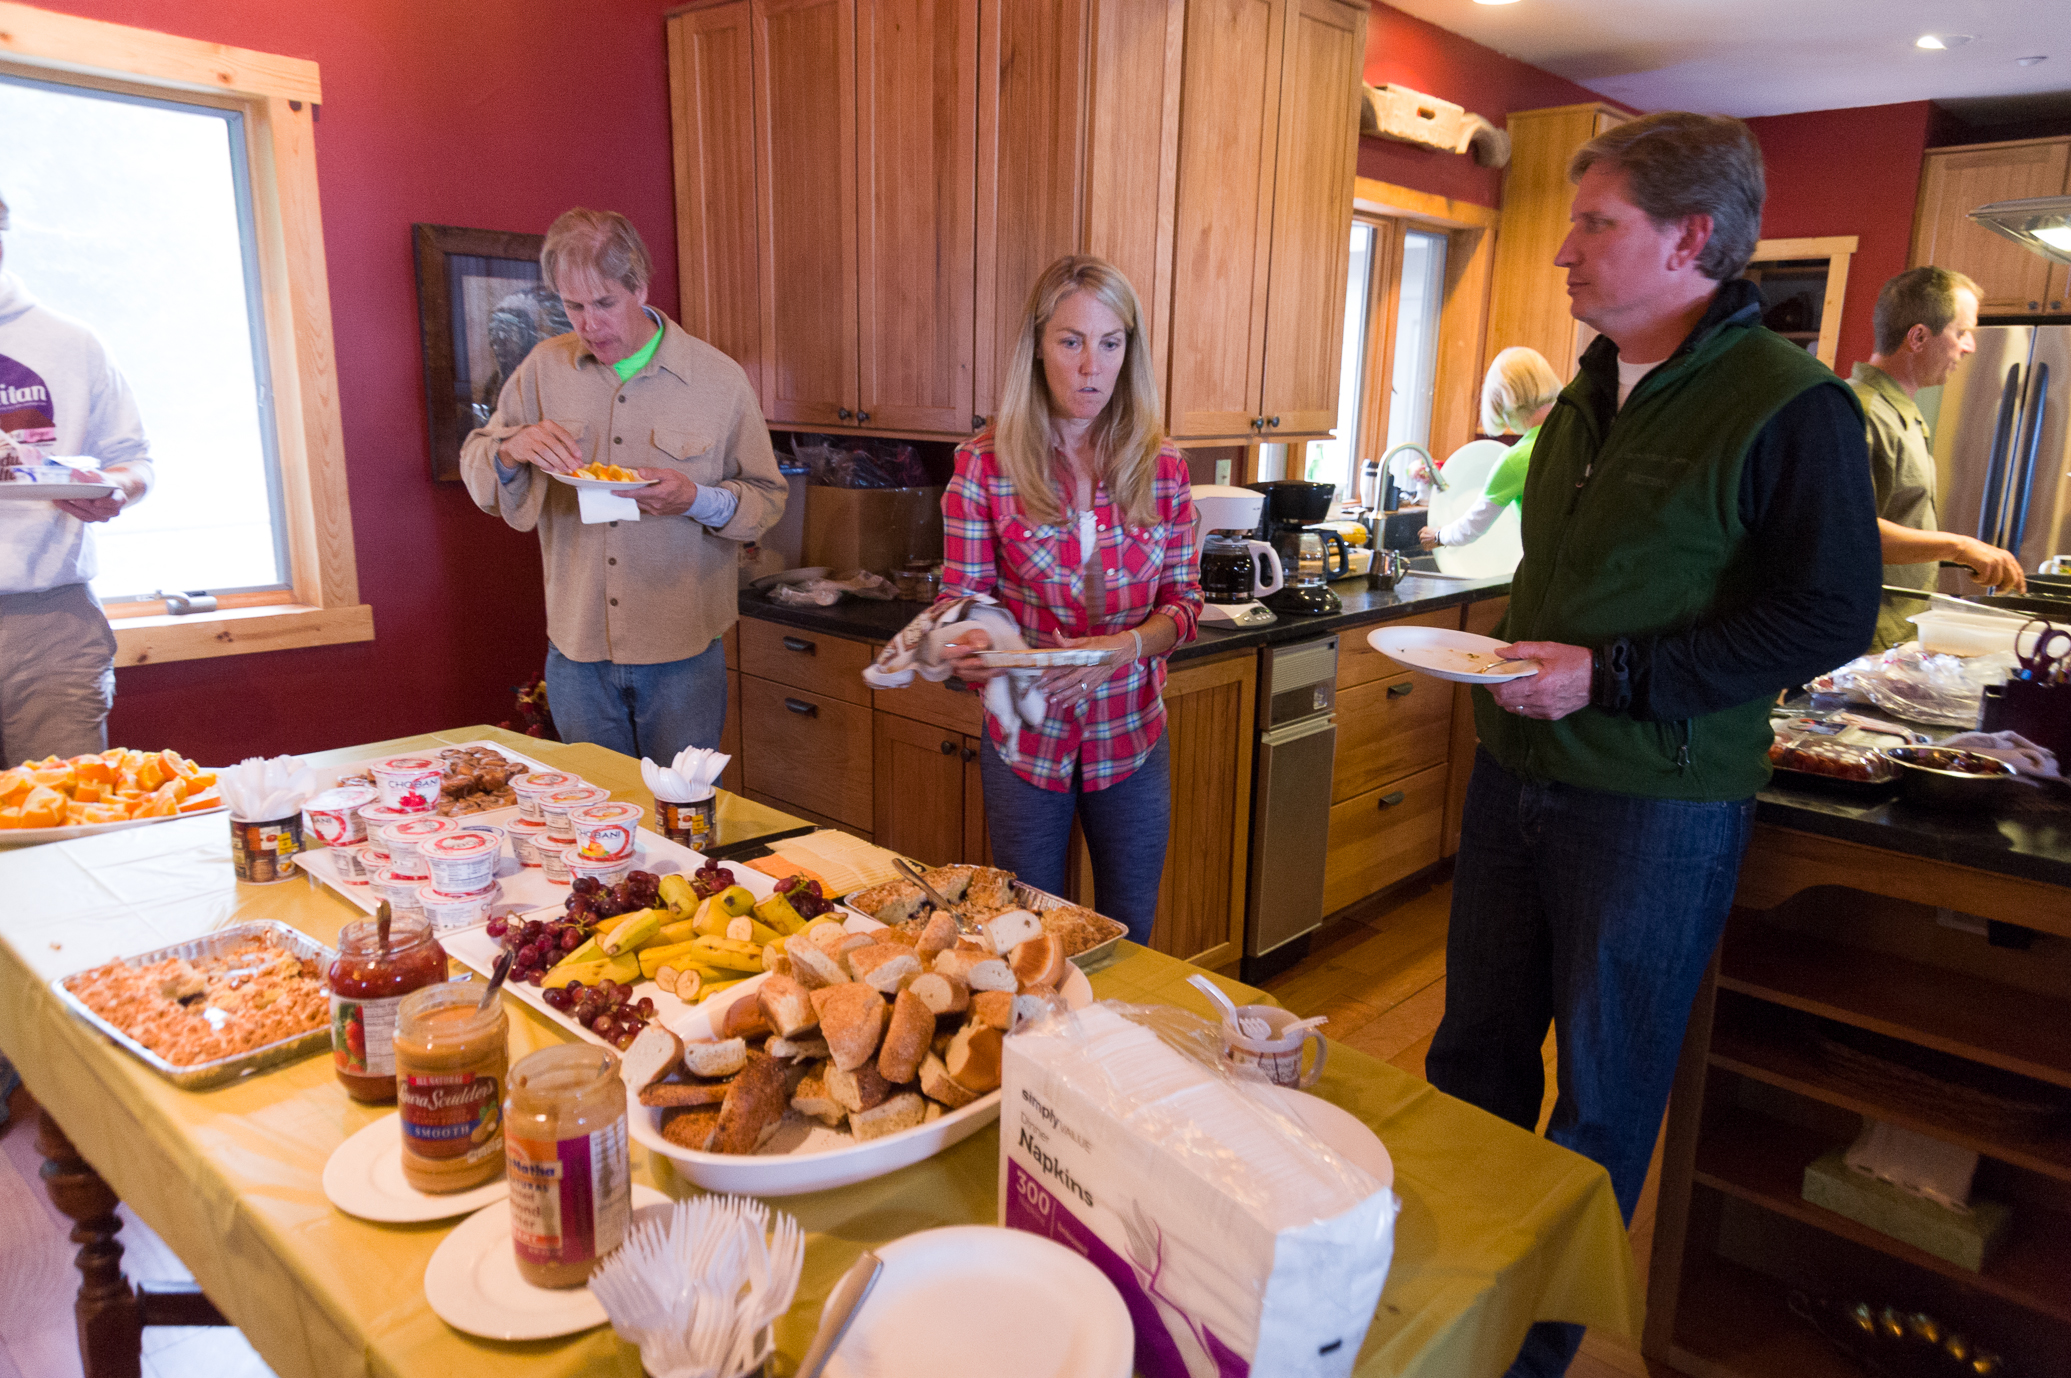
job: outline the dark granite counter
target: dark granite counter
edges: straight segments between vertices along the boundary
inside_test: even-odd
[[[1434,611],[1508,594],[1508,578],[1462,580],[1410,574],[1394,590],[1370,590],[1361,578],[1333,584],[1344,606],[1339,614],[1322,617],[1282,616],[1264,627],[1238,629],[1203,626],[1196,641],[1175,651],[1170,662],[1180,664],[1235,651],[1348,632],[1394,618]],[[821,634],[871,641],[886,641],[924,608],[919,602],[845,599],[832,607],[799,608],[773,603],[759,593],[743,589],[739,596],[739,614]]]
[[[1880,801],[1865,801],[1828,795],[1814,788],[1770,788],[1757,795],[1757,822],[1893,852],[2071,888],[2071,788],[2037,789],[2032,801],[1994,812],[1973,814],[1921,807],[1894,796]]]

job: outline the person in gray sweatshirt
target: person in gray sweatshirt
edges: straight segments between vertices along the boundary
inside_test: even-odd
[[[89,525],[109,520],[150,491],[155,472],[131,389],[90,329],[41,306],[5,266],[6,202],[0,198],[0,464],[21,465],[57,462],[78,471],[81,482],[113,483],[114,491],[94,500],[0,500],[0,769],[51,755],[66,757],[107,749],[106,720],[114,694],[115,637],[89,585],[98,568]]]

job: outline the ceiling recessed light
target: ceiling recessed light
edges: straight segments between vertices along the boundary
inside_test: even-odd
[[[1475,3],[1490,6],[1497,6],[1510,4],[1518,2],[1516,0],[1474,0]]]
[[[1929,50],[1937,50],[1958,47],[1971,42],[1975,36],[1966,34],[1930,34],[1921,35],[1916,41],[1916,47]]]
[[[1918,38],[1915,45],[1918,49],[1939,50],[1946,46],[1940,37],[1932,34],[1925,34]]]

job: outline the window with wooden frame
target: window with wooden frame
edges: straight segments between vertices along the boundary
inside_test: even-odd
[[[149,500],[96,531],[103,573],[95,582],[118,638],[117,666],[372,639],[372,611],[358,601],[311,130],[321,92],[316,64],[65,15],[0,0],[0,105],[11,116],[0,184],[14,211],[5,265],[48,305],[84,321],[105,341],[136,392],[159,477]],[[176,615],[158,592],[208,591],[215,609]]]

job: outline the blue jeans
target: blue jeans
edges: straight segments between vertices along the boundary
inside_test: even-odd
[[[1071,791],[1048,791],[1023,779],[998,755],[988,734],[981,747],[980,766],[988,833],[995,863],[1037,889],[1060,895],[1066,892],[1069,836],[1076,815],[1086,840],[1099,912],[1128,926],[1130,941],[1148,945],[1154,923],[1170,823],[1169,734],[1163,734],[1135,773],[1101,790],[1083,791],[1076,776]]]
[[[550,645],[544,674],[549,708],[562,741],[594,743],[629,756],[649,758],[665,766],[686,746],[719,747],[726,709],[726,679],[722,641],[716,638],[703,653],[678,661],[650,664],[572,661]]]
[[[1542,1047],[1550,1022],[1556,1039],[1558,1093],[1546,1136],[1604,1165],[1628,1223],[1640,1195],[1667,1102],[1691,1005],[1727,916],[1753,819],[1753,799],[1713,803],[1653,799],[1519,779],[1478,750],[1468,792],[1455,874],[1447,949],[1447,1007],[1427,1058],[1427,1076],[1435,1087],[1530,1130],[1536,1125],[1544,1090]],[[1511,1374],[1561,1374],[1581,1341],[1580,1325],[1535,1324]]]

